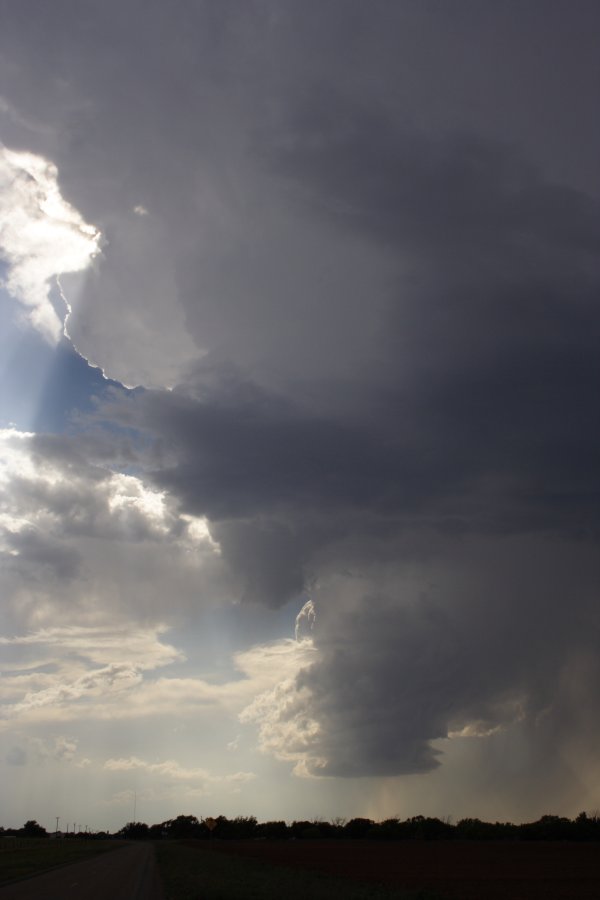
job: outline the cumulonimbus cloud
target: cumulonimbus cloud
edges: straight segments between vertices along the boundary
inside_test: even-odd
[[[122,18],[120,66],[106,68],[106,46],[96,35],[112,33],[113,3],[98,4],[92,29],[66,3],[77,41],[52,11],[39,12],[52,35],[52,54],[45,54],[46,29],[25,30],[22,1],[0,37],[1,60],[22,74],[10,84],[15,109],[20,93],[41,96],[25,105],[28,121],[35,110],[55,135],[56,161],[82,211],[91,210],[108,240],[98,278],[88,278],[85,302],[72,318],[73,337],[88,356],[128,383],[174,387],[143,392],[105,409],[109,437],[115,423],[141,431],[145,476],[96,475],[88,465],[69,470],[59,450],[60,479],[14,478],[7,516],[29,512],[28,528],[5,522],[7,566],[20,589],[28,576],[27,607],[42,616],[39,573],[52,573],[62,588],[71,579],[92,607],[115,593],[140,610],[210,595],[202,578],[210,543],[197,568],[182,561],[193,554],[188,515],[220,544],[219,595],[276,607],[297,600],[310,582],[316,621],[306,608],[299,628],[313,643],[254,650],[245,663],[279,671],[278,681],[249,677],[232,684],[212,686],[195,678],[159,679],[138,688],[128,710],[116,710],[104,696],[94,709],[103,717],[197,710],[218,699],[258,728],[259,746],[295,764],[297,773],[353,777],[431,772],[445,747],[492,743],[513,729],[539,747],[552,722],[553,738],[544,750],[545,761],[597,732],[600,205],[589,191],[579,161],[587,157],[587,182],[599,155],[566,129],[555,129],[576,110],[590,109],[587,35],[595,34],[598,11],[585,4],[568,16],[578,42],[564,42],[553,18],[534,11],[520,21],[489,4],[480,14],[466,3],[460,29],[451,29],[439,3],[434,16],[420,4],[366,4],[346,16],[345,3],[335,0],[306,15],[300,3],[246,3],[233,18],[228,4],[190,6],[185,30],[158,3],[143,9],[144,41],[138,41],[141,2]],[[531,80],[531,35],[552,37],[538,43],[547,79]],[[145,597],[133,600],[132,583],[111,541],[127,536],[127,564]],[[548,89],[557,46],[567,74],[558,90]],[[69,73],[68,100],[54,71],[57,58]],[[574,113],[580,132],[590,136],[592,116]],[[90,557],[107,543],[111,549],[94,568]],[[48,442],[35,442],[49,469]],[[531,121],[531,98],[546,111]],[[348,66],[348,46],[361,65]]]

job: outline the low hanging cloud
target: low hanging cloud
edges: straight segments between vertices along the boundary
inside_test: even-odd
[[[6,289],[27,311],[27,319],[48,340],[56,344],[63,331],[63,321],[49,295],[59,274],[81,272],[88,268],[100,249],[100,234],[94,226],[86,223],[76,209],[63,198],[58,182],[57,168],[53,163],[36,154],[12,150],[0,145],[0,253],[7,265]]]
[[[256,724],[261,750],[294,763],[294,773],[301,776],[387,776],[424,773],[439,767],[450,750],[449,742],[483,740],[520,731],[539,770],[551,772],[567,756],[593,779],[594,763],[577,740],[590,730],[598,697],[594,646],[597,638],[596,587],[600,574],[595,546],[549,538],[526,537],[465,539],[429,537],[429,546],[421,548],[422,559],[391,562],[375,570],[324,576],[312,599],[313,629],[298,645],[311,648],[298,668],[254,698],[241,714],[241,721]],[[578,697],[577,725],[573,717],[572,697]],[[586,801],[581,791],[569,799],[575,804]]]

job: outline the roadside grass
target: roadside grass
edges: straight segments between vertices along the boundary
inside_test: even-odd
[[[165,900],[280,900],[284,897],[288,900],[341,900],[441,900],[439,895],[424,891],[402,891],[387,889],[382,886],[360,883],[312,871],[273,865],[228,854],[224,854],[168,841],[156,844],[156,856],[165,891]]]
[[[52,868],[79,861],[97,854],[111,850],[122,845],[118,842],[97,840],[67,840],[29,839],[16,842],[12,846],[8,843],[0,843],[0,885],[16,880],[39,874]]]

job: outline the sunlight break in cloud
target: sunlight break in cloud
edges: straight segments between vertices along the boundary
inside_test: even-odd
[[[65,539],[78,539],[83,536],[136,541],[179,542],[195,548],[202,547],[209,554],[218,553],[218,546],[211,538],[205,519],[187,515],[182,516],[168,503],[165,492],[152,490],[140,479],[77,460],[75,466],[67,450],[61,458],[59,448],[41,448],[33,434],[9,429],[0,429],[0,486],[3,490],[0,501],[0,547],[16,558],[26,552],[24,543],[34,540],[48,548],[52,539],[61,542],[62,558],[68,549]]]
[[[44,628],[37,631],[12,637],[0,636],[0,645],[12,645],[45,647],[51,653],[58,652],[71,654],[101,665],[110,665],[118,662],[125,657],[141,670],[150,670],[184,660],[184,655],[173,646],[163,643],[160,638],[168,629],[163,625],[134,630],[130,627],[100,626],[74,626]]]
[[[31,324],[54,344],[61,336],[63,327],[50,299],[51,280],[60,274],[84,271],[99,251],[100,232],[92,225],[86,223],[78,212],[62,197],[58,183],[58,172],[56,166],[41,156],[26,152],[18,152],[0,145],[0,253],[8,264],[7,288],[10,294],[28,309],[27,317]]]
[[[313,748],[320,732],[320,725],[311,715],[308,691],[297,688],[297,678],[302,669],[314,662],[317,655],[312,639],[305,637],[295,641],[285,640],[269,645],[257,646],[236,657],[236,666],[258,686],[264,682],[266,672],[278,672],[278,678],[271,680],[266,689],[258,690],[251,701],[239,714],[239,720],[244,724],[258,725],[258,745],[260,750],[277,758],[295,763],[293,771],[297,776],[307,776],[316,772],[325,765],[325,760],[314,754]],[[308,613],[309,601],[298,616],[296,626]]]

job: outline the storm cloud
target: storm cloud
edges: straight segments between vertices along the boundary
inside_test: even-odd
[[[7,16],[0,42],[0,71],[14,75],[1,113],[7,147],[24,147],[55,165],[64,202],[103,236],[92,268],[62,281],[74,293],[66,330],[81,354],[133,391],[112,391],[65,436],[6,436],[10,485],[3,522],[7,576],[18,585],[44,570],[61,583],[110,581],[97,594],[124,594],[132,572],[110,547],[125,538],[144,584],[155,578],[162,560],[177,610],[208,606],[214,596],[252,610],[312,602],[299,627],[299,664],[248,702],[239,717],[255,727],[259,746],[304,776],[375,777],[430,773],[470,741],[492,749],[499,737],[534,748],[523,767],[553,773],[567,756],[592,772],[587,746],[596,724],[600,421],[597,416],[600,267],[600,203],[597,192],[598,122],[589,86],[600,74],[591,36],[600,24],[595,4],[535,3],[325,3],[309,8],[294,2],[130,4],[118,14],[112,2],[88,12],[65,0],[41,9],[26,27],[27,2]],[[115,762],[149,772],[165,766],[125,752]],[[584,802],[583,789],[567,782],[565,804]],[[153,588],[149,605],[155,621],[164,602]],[[204,772],[168,759],[173,772]],[[123,603],[142,616],[142,602]]]
[[[357,397],[347,396],[350,376],[336,409],[327,377],[311,371],[317,402],[255,384],[237,368],[221,371],[205,359],[192,379],[172,392],[139,395],[105,414],[156,437],[150,477],[196,515],[207,515],[226,561],[242,579],[242,596],[278,605],[317,581],[315,643],[322,657],[298,678],[295,689],[303,700],[293,713],[320,724],[308,743],[308,771],[338,775],[389,774],[427,770],[440,762],[431,742],[456,734],[484,735],[550,709],[569,670],[592,652],[588,634],[597,632],[595,611],[599,431],[594,413],[599,372],[596,349],[600,320],[595,302],[600,284],[597,250],[600,234],[597,202],[578,192],[548,183],[506,147],[473,141],[406,141],[358,112],[341,139],[303,132],[306,151],[297,148],[281,170],[304,185],[303,198],[316,219],[383,245],[399,261],[393,296],[379,306],[379,368],[370,370]],[[269,744],[289,759],[289,700],[282,711],[282,746],[269,731]]]

